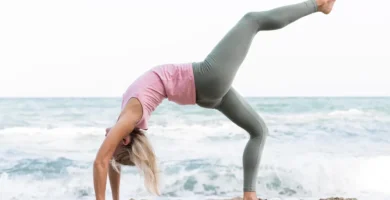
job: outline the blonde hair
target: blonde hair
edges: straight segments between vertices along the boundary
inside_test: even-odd
[[[131,140],[129,144],[121,148],[114,158],[111,163],[114,169],[119,173],[118,165],[135,166],[139,169],[141,173],[144,177],[144,184],[148,191],[156,195],[160,195],[159,187],[159,177],[156,157],[152,147],[149,141],[142,130],[138,129],[134,129],[130,136]]]

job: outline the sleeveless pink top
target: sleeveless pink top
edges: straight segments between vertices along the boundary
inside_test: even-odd
[[[151,114],[162,101],[166,98],[171,101],[181,105],[192,105],[196,103],[196,92],[192,64],[188,63],[184,64],[167,64],[154,67],[139,77],[131,84],[123,95],[122,102],[122,110],[131,98],[137,98],[140,102],[143,108],[143,115],[136,125],[136,127],[144,130],[148,129],[148,120]]]

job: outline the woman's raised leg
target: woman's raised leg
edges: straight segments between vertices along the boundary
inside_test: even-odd
[[[222,98],[228,91],[241,64],[246,56],[255,35],[260,31],[279,29],[303,17],[316,12],[320,9],[325,13],[329,10],[325,11],[324,5],[326,4],[328,9],[330,2],[336,0],[307,0],[303,2],[285,6],[266,11],[258,12],[248,12],[224,37],[216,46],[206,58],[203,62],[193,63],[193,67],[197,92],[197,104],[203,107],[212,108],[218,105]]]

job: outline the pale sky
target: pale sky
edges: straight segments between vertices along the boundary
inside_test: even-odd
[[[292,0],[200,0],[194,1],[172,0],[144,0],[140,1],[128,0],[68,0],[64,1],[52,0],[26,0],[14,1],[0,0],[0,97],[6,97],[111,96],[120,97],[130,83],[142,73],[155,65],[199,61],[205,57],[228,30],[248,11],[259,11],[302,1]],[[260,33],[256,36],[248,55],[237,75],[233,86],[245,96],[343,96],[390,95],[390,11],[390,0],[337,0],[334,10],[330,15],[316,14],[304,18],[281,30]]]

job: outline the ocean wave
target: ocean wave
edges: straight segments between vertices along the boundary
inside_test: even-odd
[[[336,194],[345,194],[354,195],[366,192],[381,192],[386,193],[387,190],[385,182],[390,181],[390,176],[384,176],[390,163],[390,157],[362,158],[338,158],[324,157],[328,160],[300,156],[297,158],[301,163],[288,164],[276,163],[262,164],[259,170],[259,175],[257,179],[257,191],[268,196],[293,197],[301,197],[320,196]],[[191,193],[195,195],[219,195],[240,193],[242,190],[242,169],[241,165],[233,164],[226,165],[219,161],[205,160],[192,160],[172,163],[165,169],[164,174],[165,178],[164,194],[168,196],[178,196],[187,195]]]
[[[8,134],[8,136],[13,135],[27,135],[32,136],[53,135],[63,135],[65,134],[69,136],[80,135],[104,135],[105,133],[105,126],[88,127],[82,127],[68,126],[60,127],[56,128],[56,127],[51,128],[45,127],[26,127],[22,126],[20,127],[16,126],[18,127],[12,127],[8,128],[0,129],[0,135],[4,134]]]
[[[390,167],[389,146],[390,115],[388,99],[333,99],[329,98],[309,99],[292,98],[288,99],[256,99],[248,100],[265,121],[270,132],[262,157],[257,182],[257,189],[262,196],[275,197],[330,196],[334,194],[352,194],[342,196],[355,196],[361,194],[388,193],[387,185],[390,181],[387,171]],[[0,115],[0,199],[57,199],[61,200],[76,199],[93,199],[92,164],[100,145],[104,139],[105,128],[115,122],[118,113],[116,107],[117,100],[86,99],[78,100],[36,100],[19,100],[0,103],[4,111]],[[242,194],[242,154],[250,135],[226,118],[224,115],[213,109],[203,109],[193,106],[189,107],[163,103],[152,116],[147,133],[159,160],[162,172],[162,189],[164,197],[203,196],[236,196]],[[121,182],[123,199],[148,196],[144,187],[142,178],[135,167],[124,167]]]
[[[338,195],[355,196],[371,192],[378,192],[386,194],[390,194],[386,188],[390,178],[387,174],[387,170],[390,166],[390,157],[354,158],[316,157],[298,156],[294,158],[299,162],[289,163],[289,159],[269,162],[260,166],[257,181],[257,191],[264,196],[273,197],[305,197]],[[17,197],[14,199],[21,199],[35,196],[37,198],[60,198],[64,196],[75,199],[80,199],[93,196],[93,186],[91,168],[78,166],[71,160],[60,158],[52,161],[30,160],[21,165],[14,171],[2,172],[0,179],[0,190],[7,189],[10,197]],[[227,163],[223,160],[207,159],[194,159],[192,160],[170,161],[161,163],[162,177],[161,189],[164,197],[197,196],[232,196],[241,195],[243,184],[241,163]],[[122,196],[143,196],[147,195],[141,175],[134,174],[135,170],[133,166],[130,171],[124,168],[121,184],[127,189],[122,191]],[[19,174],[24,170],[36,175],[44,176],[40,178]],[[69,172],[64,174],[65,168],[74,168]],[[47,179],[48,174],[57,174],[57,176],[51,176]],[[26,187],[23,191],[15,188]],[[48,192],[50,188],[56,192]]]
[[[339,110],[333,111],[329,113],[328,114],[328,115],[333,116],[350,116],[363,115],[365,114],[369,115],[372,113],[365,112],[358,109],[350,109],[346,110]]]
[[[34,175],[40,178],[50,178],[63,176],[67,174],[67,170],[66,169],[70,166],[74,165],[74,161],[66,158],[61,157],[56,159],[46,159],[42,158],[38,159],[23,159],[16,162],[18,163],[1,170],[4,172],[12,176]]]

